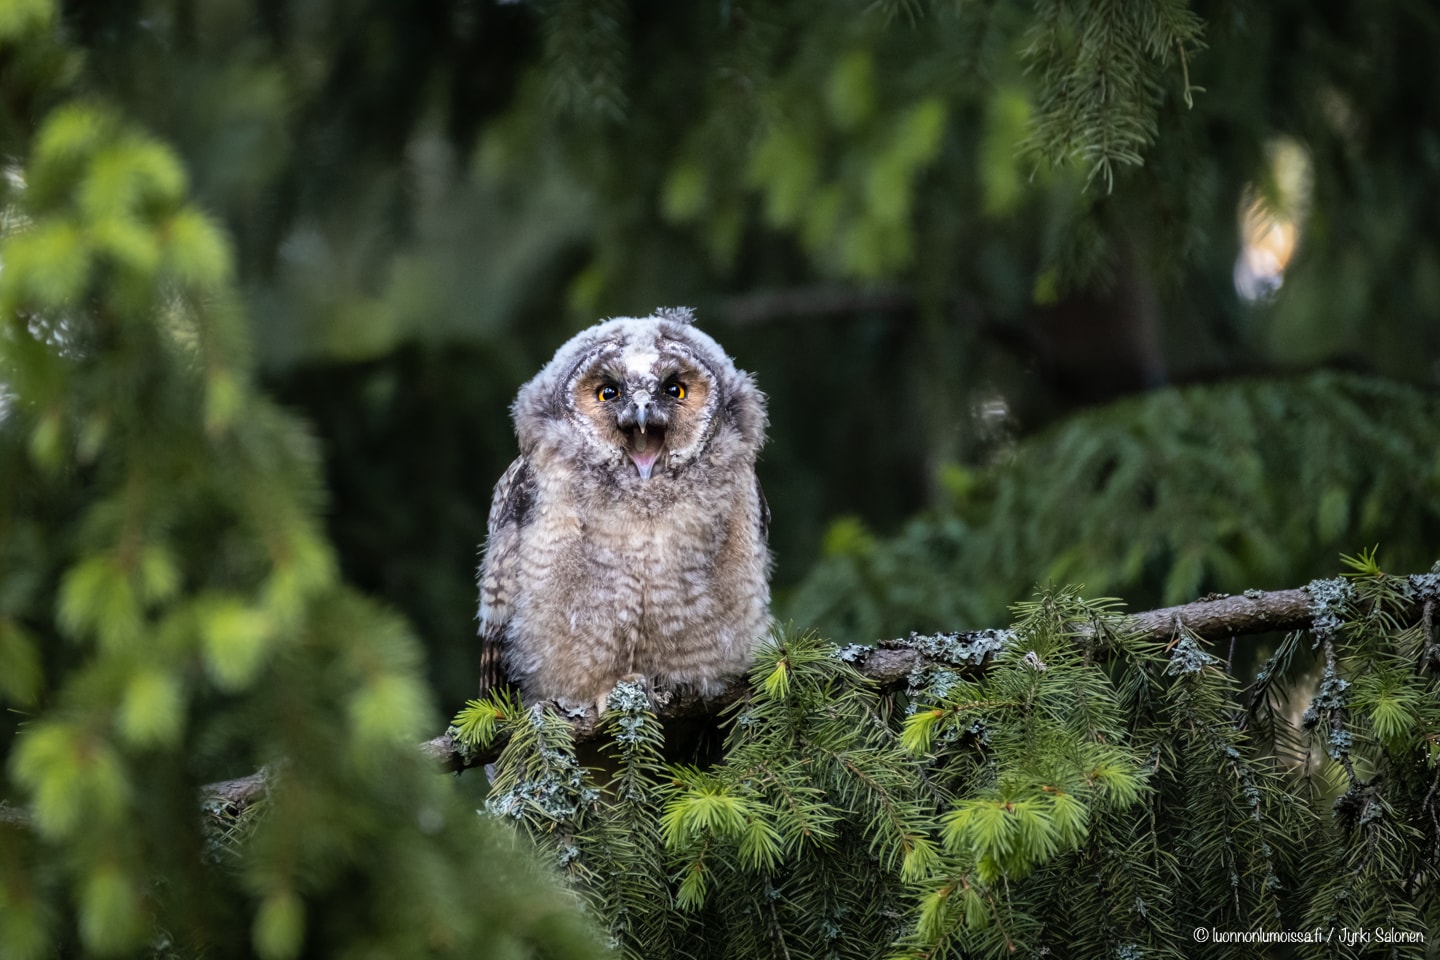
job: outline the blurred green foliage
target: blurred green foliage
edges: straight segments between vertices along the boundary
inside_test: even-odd
[[[946,474],[949,492],[938,508],[915,517],[893,537],[877,537],[856,517],[834,523],[825,541],[825,556],[798,586],[789,606],[791,616],[843,642],[1002,622],[1008,605],[1036,585],[1084,582],[1090,592],[1124,596],[1134,609],[1183,603],[1210,592],[1284,588],[1319,576],[1350,543],[1383,543],[1399,569],[1429,569],[1440,540],[1440,397],[1399,384],[1351,375],[1324,373],[1289,380],[1238,381],[1221,385],[1158,391],[1077,415],[1025,441],[983,471],[953,469]]]
[[[16,960],[62,956],[292,957],[305,956],[473,956],[482,948],[513,956],[591,955],[597,949],[569,900],[515,853],[416,753],[415,742],[441,722],[422,671],[422,649],[404,621],[343,583],[323,524],[319,458],[310,432],[256,389],[249,329],[238,306],[231,248],[223,232],[192,203],[186,169],[174,152],[114,108],[77,89],[38,119],[22,163],[7,170],[0,263],[0,695],[8,709],[0,832],[0,956]],[[198,800],[201,783],[267,769],[266,797],[226,842],[207,834]],[[0,16],[0,62],[25,62],[52,44],[53,10],[41,2]],[[64,71],[37,76],[38,84],[65,84]]]

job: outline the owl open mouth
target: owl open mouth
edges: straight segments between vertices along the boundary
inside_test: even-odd
[[[654,465],[661,453],[666,436],[665,427],[653,426],[647,431],[632,429],[627,431],[629,446],[627,453],[636,467],[642,480],[648,480],[652,473]]]

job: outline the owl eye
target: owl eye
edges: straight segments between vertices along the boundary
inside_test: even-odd
[[[678,382],[669,382],[664,388],[665,393],[672,398],[678,400],[683,400],[687,392],[685,386]]]
[[[619,395],[619,390],[613,385],[607,384],[597,389],[596,398],[601,402],[607,402],[616,399]]]

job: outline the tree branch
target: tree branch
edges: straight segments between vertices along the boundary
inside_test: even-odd
[[[1119,629],[1139,638],[1160,641],[1179,637],[1181,628],[1210,643],[1242,635],[1309,629],[1318,608],[1307,587],[1267,592],[1249,591],[1242,595],[1216,596],[1187,604],[1138,613],[1121,619]],[[981,670],[998,647],[1002,631],[984,630],[882,641],[873,646],[855,646],[842,651],[840,655],[886,692],[904,688],[915,670],[929,665],[962,666]],[[689,694],[671,694],[658,706],[657,715],[663,720],[716,715],[748,693],[748,685],[740,679],[719,696],[705,699]],[[443,769],[456,772],[492,761],[504,746],[499,743],[484,751],[467,751],[447,732],[420,745],[421,752]],[[205,798],[223,801],[225,809],[237,812],[265,791],[264,773],[205,787]],[[572,719],[577,743],[598,737],[600,720],[593,706]],[[1090,628],[1082,626],[1077,629],[1083,635]],[[1421,602],[1415,601],[1415,611],[1418,616]]]

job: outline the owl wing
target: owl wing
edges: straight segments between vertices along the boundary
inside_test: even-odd
[[[535,477],[524,455],[514,461],[498,481],[494,490],[488,524],[488,535],[479,577],[480,599],[479,613],[481,644],[480,690],[482,695],[489,689],[506,685],[509,681],[504,660],[506,630],[517,591],[520,560],[521,530],[528,520],[534,502]]]

